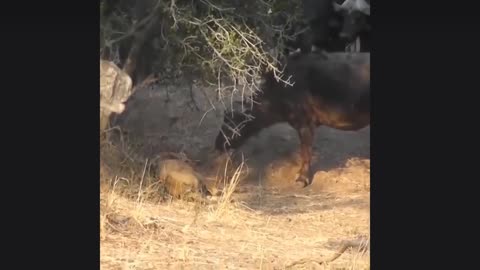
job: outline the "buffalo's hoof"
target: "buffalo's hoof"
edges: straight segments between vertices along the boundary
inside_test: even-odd
[[[304,188],[311,184],[311,182],[308,177],[300,175],[301,176],[298,176],[296,180],[295,179],[296,184],[303,188]]]

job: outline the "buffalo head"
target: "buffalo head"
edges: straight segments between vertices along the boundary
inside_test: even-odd
[[[342,30],[339,35],[343,39],[350,41],[355,40],[359,33],[363,31],[369,31],[370,26],[367,21],[367,18],[370,14],[370,5],[364,0],[347,0],[342,4],[340,5],[336,3],[333,3],[334,9],[335,11],[340,13],[343,17],[343,25]]]

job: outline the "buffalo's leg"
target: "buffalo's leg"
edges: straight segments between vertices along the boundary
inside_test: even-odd
[[[295,181],[301,183],[305,187],[311,184],[313,180],[313,176],[311,172],[311,163],[312,153],[314,134],[314,128],[307,126],[297,127],[296,129],[299,135],[300,143],[300,150],[301,166],[297,177]]]

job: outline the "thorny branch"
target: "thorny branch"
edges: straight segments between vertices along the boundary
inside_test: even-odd
[[[256,80],[265,69],[272,70],[275,77],[287,84],[292,85],[288,80],[284,80],[281,76],[281,72],[277,67],[278,62],[266,52],[262,48],[263,41],[251,29],[242,18],[242,23],[237,23],[231,18],[225,20],[223,12],[231,11],[231,8],[223,8],[215,5],[208,1],[204,0],[201,3],[205,3],[221,13],[217,17],[211,14],[202,19],[196,18],[180,13],[178,9],[171,8],[172,15],[177,23],[182,22],[193,26],[197,26],[200,33],[209,48],[213,53],[210,60],[205,60],[205,56],[200,58],[205,62],[209,62],[213,66],[220,67],[217,69],[219,81],[217,80],[219,92],[226,89],[221,86],[223,81],[223,77],[222,73],[226,74],[231,80],[233,84],[227,87],[233,88],[232,95],[238,90],[237,85],[242,84],[242,97],[248,96],[252,99],[252,94],[245,95],[245,90],[250,90],[250,92],[255,92],[259,90]],[[185,51],[188,47],[195,55],[200,56],[184,39],[182,44]],[[219,98],[223,95],[219,94]]]

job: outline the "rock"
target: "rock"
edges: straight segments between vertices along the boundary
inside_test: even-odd
[[[129,75],[116,66],[113,62],[102,60],[100,60],[100,120],[101,124],[100,131],[104,130],[108,125],[108,121],[110,114],[115,113],[119,114],[123,112],[125,108],[124,104],[131,95],[133,91],[132,88],[132,81]]]

